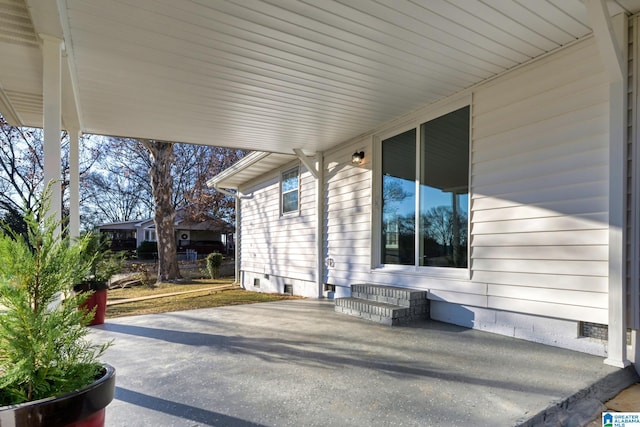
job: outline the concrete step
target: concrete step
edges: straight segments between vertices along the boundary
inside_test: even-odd
[[[351,297],[335,299],[335,311],[383,324],[392,326],[404,324],[417,320],[428,318],[429,312],[429,305],[426,291],[389,286],[365,284],[353,284],[351,288]]]
[[[365,284],[353,284],[351,287],[351,296],[356,298],[407,307],[427,304],[427,291],[418,290],[389,286]]]
[[[335,311],[364,319],[391,326],[402,324],[407,322],[408,314],[407,312],[408,308],[384,303],[380,303],[356,298],[340,298],[336,300]]]

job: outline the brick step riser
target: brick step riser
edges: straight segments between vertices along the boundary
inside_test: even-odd
[[[355,292],[351,292],[352,297],[360,299],[397,305],[399,306],[408,307],[418,305],[422,305],[426,304],[426,300],[425,293],[421,293],[423,294],[422,298],[415,298],[411,299],[405,298],[399,298],[391,296],[375,295],[365,293]]]
[[[335,311],[379,323],[392,326],[410,323],[410,322],[427,318],[429,314],[429,305],[426,291],[421,291],[389,286],[362,284],[351,285],[351,297],[335,299]]]
[[[428,314],[428,305],[426,301],[422,304],[409,307],[400,306],[392,308],[388,307],[381,307],[370,304],[370,300],[340,298],[335,300],[336,306],[363,312],[390,317],[400,317],[411,316],[422,317]]]
[[[352,297],[356,298],[408,307],[414,305],[419,305],[426,302],[426,291],[420,291],[401,288],[379,286],[377,285],[351,285],[351,293]]]
[[[340,306],[335,305],[335,311],[345,314],[361,318],[362,319],[376,322],[384,325],[395,326],[409,323],[414,320],[411,316],[398,317],[388,316],[384,316],[377,314],[370,313],[365,311],[360,311],[352,308]]]

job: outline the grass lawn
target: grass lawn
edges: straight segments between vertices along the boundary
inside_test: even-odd
[[[188,291],[199,291],[178,295],[173,295],[156,298],[109,305],[106,312],[106,318],[113,318],[126,316],[186,310],[273,301],[300,298],[294,296],[251,292],[240,289],[228,289],[218,290],[210,288],[225,288],[233,284],[233,279],[210,280],[206,279],[192,279],[187,282],[176,284],[162,284],[154,288],[141,286],[121,289],[117,288],[108,291],[108,298],[109,302],[121,301],[127,299],[144,297]]]

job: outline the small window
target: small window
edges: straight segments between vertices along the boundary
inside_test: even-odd
[[[156,241],[156,234],[155,230],[145,230],[145,241]]]
[[[282,174],[281,189],[282,197],[281,201],[282,209],[282,214],[286,214],[298,211],[299,209],[299,167],[287,171]]]

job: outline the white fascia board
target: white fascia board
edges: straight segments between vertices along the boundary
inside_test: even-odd
[[[206,183],[208,187],[213,188],[221,187],[226,188],[237,189],[237,186],[226,186],[221,184],[226,180],[247,169],[254,164],[268,156],[271,153],[265,152],[252,152],[239,161],[207,181]]]
[[[131,229],[136,228],[136,227],[139,223],[139,221],[128,221],[126,222],[121,222],[107,223],[99,225],[95,228],[103,229],[101,228],[125,229]]]

